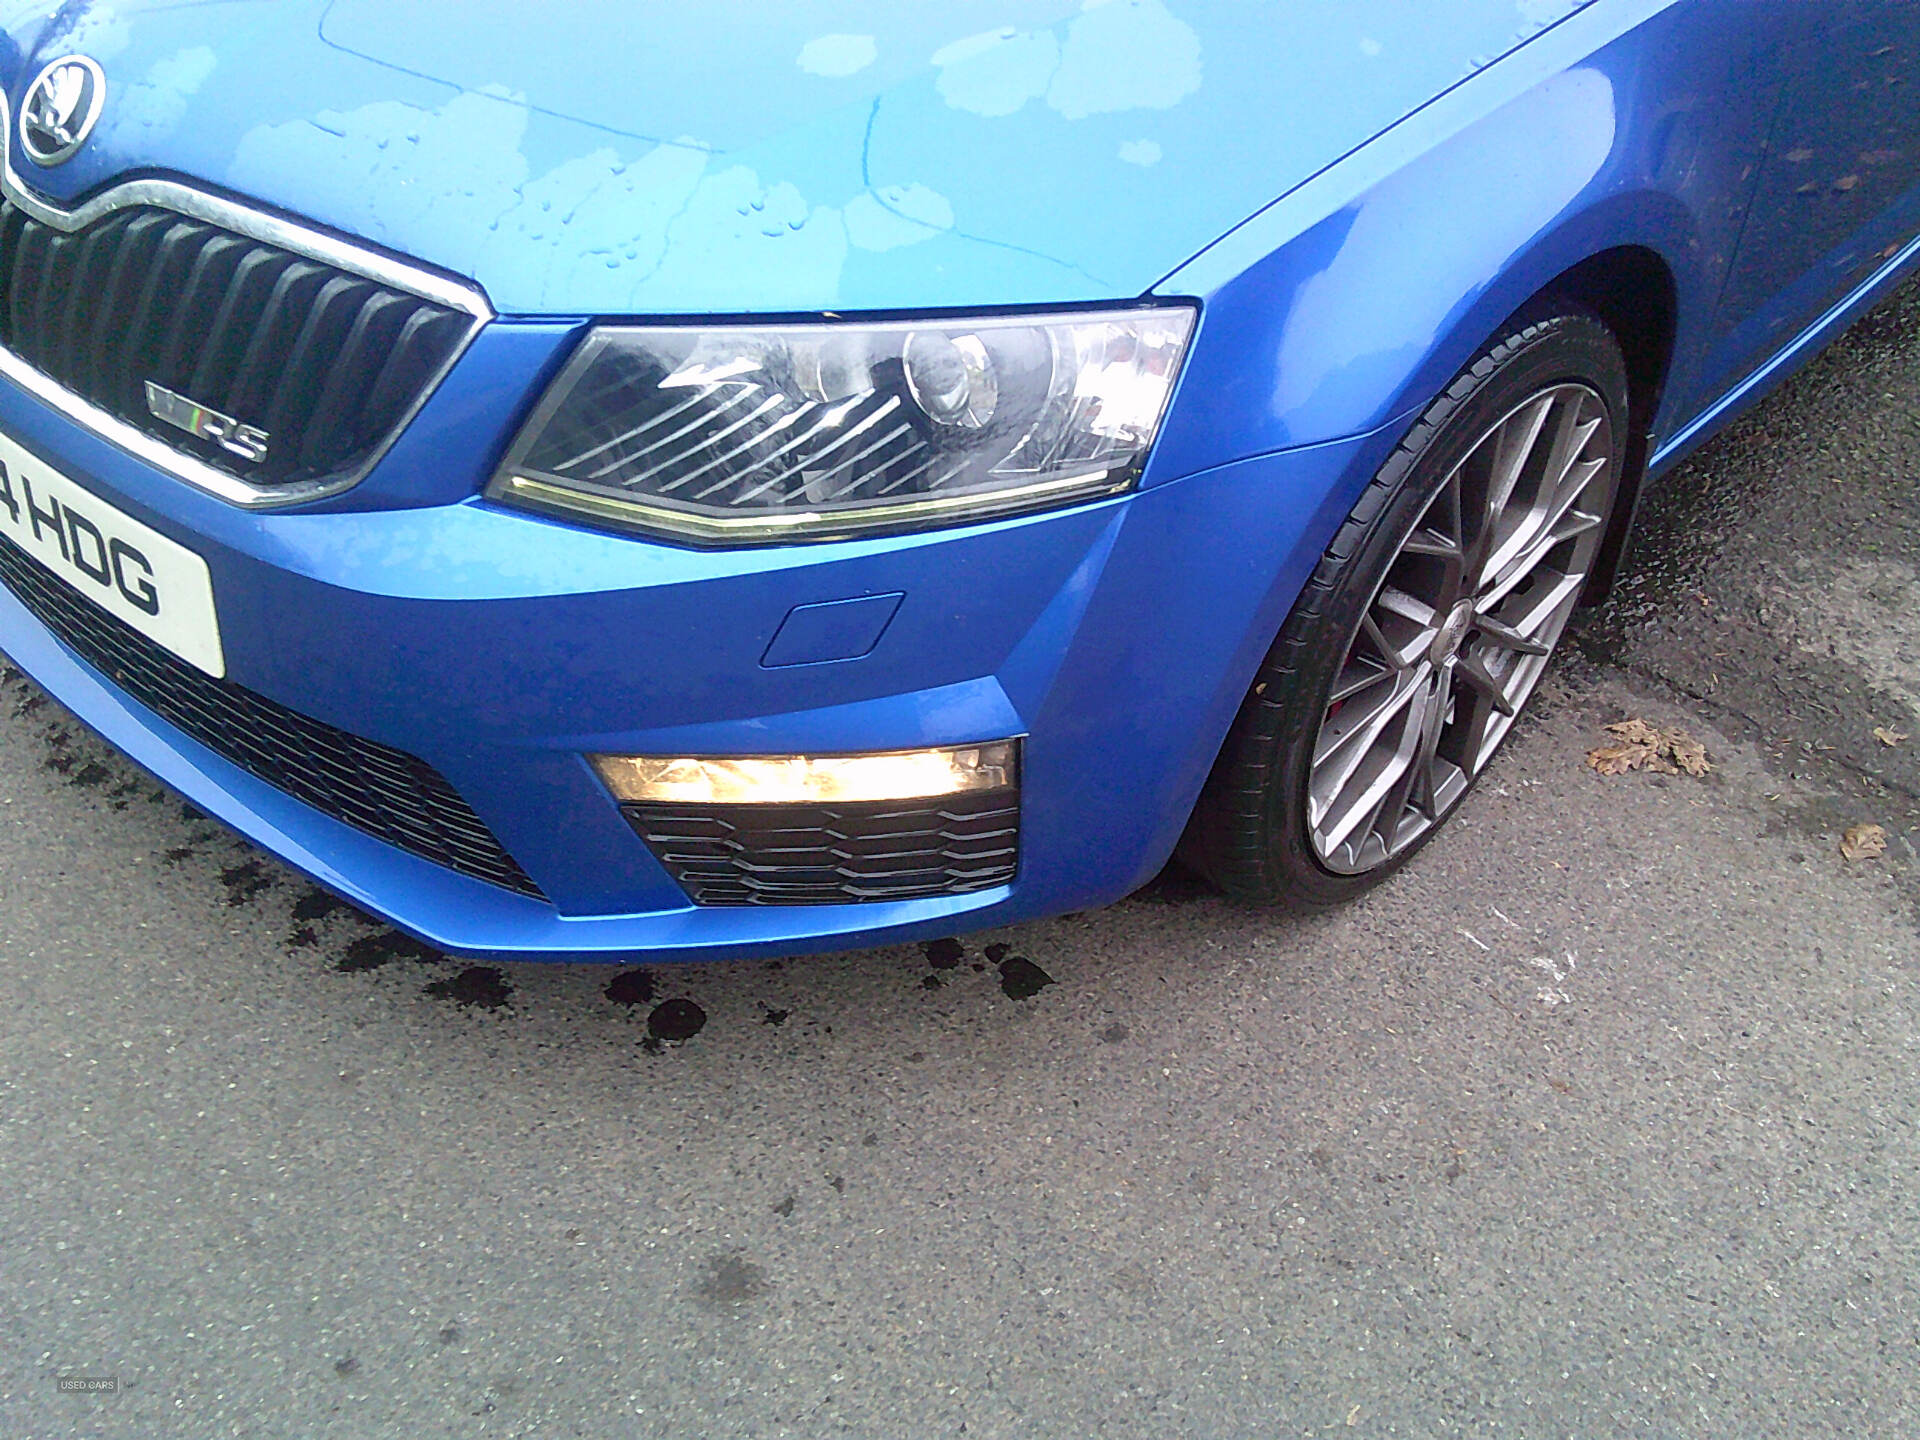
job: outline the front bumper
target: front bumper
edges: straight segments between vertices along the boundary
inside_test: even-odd
[[[1071,509],[933,533],[777,549],[702,552],[587,531],[496,508],[473,497],[516,416],[499,413],[498,396],[532,394],[566,341],[564,326],[492,326],[370,479],[353,492],[296,512],[246,512],[185,488],[12,388],[0,385],[0,428],[57,469],[202,554],[212,573],[231,679],[292,710],[423,758],[445,776],[546,895],[535,900],[418,859],[292,799],[174,729],[64,647],[10,595],[0,590],[0,647],[64,704],[159,778],[337,893],[451,954],[512,958],[708,958],[831,949],[941,935],[1105,903],[1142,883],[1166,860],[1264,646],[1386,440],[1381,435],[1241,462]],[[1017,735],[1023,739],[1020,864],[1013,883],[958,896],[841,905],[697,907],[665,872],[586,763],[585,754],[760,754],[874,751],[963,744]],[[766,666],[768,645],[794,606],[903,594],[873,650],[860,659]]]

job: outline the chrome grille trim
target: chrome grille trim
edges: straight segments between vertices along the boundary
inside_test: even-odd
[[[337,494],[359,483],[390,449],[495,314],[483,291],[475,284],[455,279],[302,223],[168,179],[137,179],[116,184],[69,211],[33,192],[13,169],[9,152],[0,161],[0,193],[32,219],[69,235],[123,209],[152,206],[209,224],[468,315],[472,323],[444,362],[433,371],[383,440],[352,471],[318,480],[278,486],[258,486],[176,450],[79,396],[0,345],[0,375],[76,423],[173,477],[237,506],[255,509],[282,508]],[[0,135],[12,134],[12,118],[6,97],[0,93]]]

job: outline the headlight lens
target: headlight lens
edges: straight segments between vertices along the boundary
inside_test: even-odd
[[[1182,306],[1040,317],[749,327],[598,327],[592,331],[531,416],[488,490],[492,498],[594,522],[704,543],[767,543],[947,524],[1117,492],[1134,483],[1156,432],[1191,332],[1195,312]]]

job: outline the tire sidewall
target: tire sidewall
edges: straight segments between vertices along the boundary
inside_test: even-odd
[[[1560,383],[1586,384],[1598,393],[1610,416],[1615,504],[1628,426],[1628,379],[1619,346],[1599,319],[1562,305],[1532,322],[1516,322],[1504,340],[1487,348],[1423,414],[1368,489],[1375,501],[1371,518],[1362,520],[1359,508],[1348,524],[1362,527],[1357,542],[1347,534],[1347,559],[1339,562],[1337,541],[1321,565],[1337,564],[1330,591],[1315,608],[1298,601],[1263,668],[1262,681],[1285,683],[1278,711],[1262,726],[1265,756],[1237,756],[1267,766],[1269,865],[1275,896],[1310,908],[1342,903],[1378,883],[1403,865],[1442,829],[1488,766],[1469,778],[1465,792],[1425,833],[1373,869],[1354,875],[1332,872],[1321,862],[1308,835],[1306,797],[1315,746],[1333,685],[1390,565],[1446,480],[1496,424],[1532,395]],[[1269,675],[1281,656],[1283,674]],[[1484,377],[1474,373],[1494,359]]]

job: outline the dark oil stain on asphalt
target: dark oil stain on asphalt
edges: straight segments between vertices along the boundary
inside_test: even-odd
[[[349,1355],[336,1360],[332,1368],[336,1375],[345,1378],[357,1372],[359,1368],[359,1361],[354,1357]]]
[[[310,886],[305,893],[296,900],[292,908],[292,920],[304,923],[320,920],[342,911],[355,911],[355,907],[326,891]]]
[[[75,756],[68,751],[72,736],[63,726],[51,725],[44,730],[41,737],[49,752],[41,760],[45,768],[63,777],[68,777],[77,762]]]
[[[68,784],[84,788],[98,788],[111,778],[113,771],[96,761],[89,760],[66,777]]]
[[[617,1004],[631,1006],[645,1003],[651,1000],[655,992],[654,982],[646,969],[626,969],[616,975],[605,988],[604,993],[607,999]]]
[[[1012,955],[1003,960],[999,967],[1003,992],[1013,1000],[1027,1000],[1039,994],[1043,989],[1056,983],[1052,977],[1026,957]]]
[[[443,963],[446,958],[442,952],[398,931],[389,929],[358,937],[347,945],[335,962],[335,969],[344,973],[362,972],[380,968],[396,960],[412,960],[422,963]]]
[[[276,878],[261,860],[249,860],[221,870],[220,879],[226,890],[225,903],[228,907],[238,907],[249,903],[274,886]]]
[[[452,1001],[462,1006],[496,1009],[508,1004],[513,991],[499,968],[484,966],[469,966],[454,976],[432,982],[423,988],[423,994]]]
[[[1104,1028],[1100,1033],[1100,1039],[1106,1044],[1117,1044],[1126,1040],[1130,1033],[1129,1028],[1123,1023],[1116,1022]]]
[[[706,1025],[707,1017],[703,1009],[695,1002],[682,998],[666,1000],[652,1010],[647,1021],[649,1039],[659,1044],[680,1043],[692,1038]]]
[[[772,1285],[765,1268],[747,1259],[738,1252],[711,1256],[705,1263],[706,1274],[696,1288],[696,1295],[710,1307],[724,1311],[736,1309],[769,1293]]]
[[[928,963],[935,970],[957,968],[964,956],[964,948],[959,940],[951,937],[924,942],[923,950]]]
[[[309,885],[291,906],[290,918],[294,923],[283,943],[289,952],[318,947],[320,940],[320,922],[334,915],[343,915],[371,928],[384,929],[379,923],[350,903],[316,886]],[[374,968],[362,965],[350,968]]]

